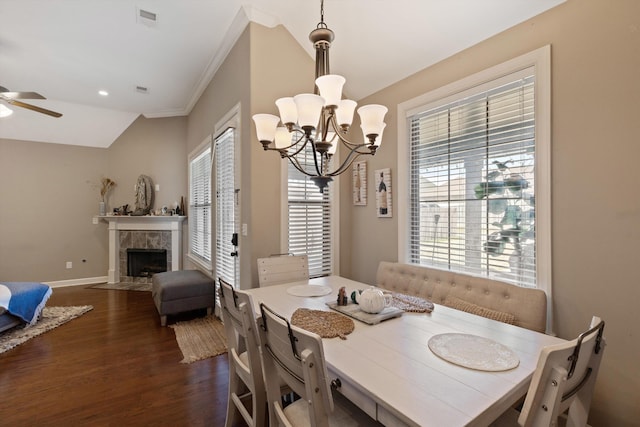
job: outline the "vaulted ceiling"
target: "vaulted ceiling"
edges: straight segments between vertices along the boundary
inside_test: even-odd
[[[107,147],[141,114],[148,118],[187,115],[248,22],[252,21],[271,27],[282,23],[311,56],[314,52],[307,36],[320,20],[320,0],[4,0],[0,0],[0,85],[12,91],[34,91],[48,98],[44,100],[23,99],[28,103],[62,113],[61,119],[3,103],[14,111],[9,117],[0,118],[0,138],[100,147]],[[324,0],[325,23],[337,34],[331,49],[331,72],[346,76],[348,94],[358,100],[559,4],[564,0]],[[108,91],[108,96],[99,95],[100,90]]]

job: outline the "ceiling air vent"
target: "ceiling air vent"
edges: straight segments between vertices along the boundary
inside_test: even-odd
[[[139,86],[136,86],[136,91],[140,93],[146,94],[150,91],[149,90],[147,87],[141,86],[137,85]]]
[[[136,21],[141,24],[149,26],[156,26],[158,17],[156,13],[142,9],[136,7]]]

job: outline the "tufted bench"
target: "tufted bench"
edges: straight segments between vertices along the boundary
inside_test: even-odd
[[[547,301],[545,292],[539,289],[526,288],[487,278],[468,275],[421,266],[382,261],[379,265],[376,278],[377,286],[392,291],[420,297],[436,303],[509,323],[540,332],[546,332],[546,312]]]
[[[207,314],[211,314],[212,310],[215,306],[215,284],[214,280],[198,270],[182,270],[180,271],[171,271],[154,274],[152,278],[152,296],[157,309],[161,317],[161,325],[166,327],[167,315],[204,308],[207,308]]]

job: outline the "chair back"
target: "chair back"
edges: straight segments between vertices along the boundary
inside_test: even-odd
[[[264,405],[266,393],[262,371],[261,360],[252,301],[250,294],[235,289],[223,279],[219,279],[221,311],[227,339],[230,377],[229,409],[227,415],[227,424],[231,424],[234,417],[229,411],[239,411],[249,426],[261,426],[266,424],[266,409],[257,406]],[[253,415],[249,414],[242,402],[240,392],[244,387],[238,384],[236,376],[240,378],[253,395]],[[232,409],[232,400],[237,409]]]
[[[605,341],[603,335],[604,321],[594,315],[589,329],[573,340],[568,342],[543,348],[540,355],[518,422],[522,426],[547,426],[556,425],[558,416],[569,409],[566,426],[586,426],[587,419],[594,387],[605,346]]]
[[[270,286],[283,283],[307,280],[309,279],[309,275],[308,260],[306,255],[294,256],[296,255],[279,255],[265,258],[259,258],[257,262],[260,287]]]
[[[266,378],[267,398],[269,403],[270,425],[293,425],[297,424],[285,414],[280,397],[279,383],[282,379],[303,401],[309,403],[303,406],[308,409],[309,414],[303,414],[304,418],[309,420],[312,427],[328,427],[329,423],[328,418],[333,410],[333,399],[331,393],[321,339],[318,335],[297,327],[265,305],[261,304],[261,315],[258,319],[258,328]]]

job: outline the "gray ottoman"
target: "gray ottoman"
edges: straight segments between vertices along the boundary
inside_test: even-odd
[[[215,306],[215,284],[214,280],[198,270],[184,270],[180,271],[171,271],[154,274],[152,278],[152,296],[161,319],[161,325],[166,327],[167,315],[198,309],[207,308],[207,313],[211,314],[212,310]]]

